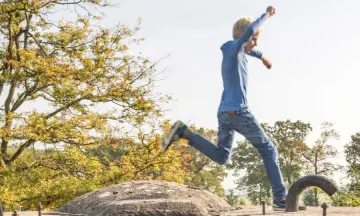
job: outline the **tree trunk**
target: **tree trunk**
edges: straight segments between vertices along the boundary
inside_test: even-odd
[[[319,206],[318,195],[318,193],[317,188],[314,188],[314,194],[315,198],[314,196],[315,200],[315,206]],[[315,158],[315,165],[314,163],[315,167],[315,175],[318,175],[318,168],[317,164],[318,160],[318,156],[316,153]]]
[[[289,185],[291,185],[291,176],[290,169],[291,168],[287,167],[287,180]]]
[[[318,193],[317,188],[312,189],[314,190],[314,194],[315,206],[319,206],[318,195]]]
[[[259,201],[260,205],[262,200],[263,202],[262,188],[262,184],[260,184],[260,197]]]
[[[3,158],[0,158],[0,169],[3,168],[7,167],[6,166],[6,164]]]

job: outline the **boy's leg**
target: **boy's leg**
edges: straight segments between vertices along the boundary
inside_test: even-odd
[[[184,134],[189,132],[186,125],[178,122],[174,124],[173,128],[168,135],[164,139],[163,143],[165,143],[165,149],[171,144],[172,140],[176,141],[178,137],[187,139],[190,145],[198,150],[204,154],[212,160],[219,164],[224,164],[228,161],[231,152],[234,135],[234,130],[222,119],[220,115],[218,115],[218,145],[216,145],[204,138],[198,134],[194,133],[190,133],[190,136],[184,137]],[[171,139],[171,137],[175,137],[175,139]],[[170,142],[166,141],[170,140]]]
[[[263,159],[265,168],[270,182],[271,182],[273,195],[274,199],[274,204],[281,208],[285,208],[285,200],[288,192],[284,184],[283,179],[278,160],[278,152],[275,146],[267,136],[261,126],[257,120],[250,111],[244,110],[237,116],[238,120],[233,122],[235,130],[244,136],[259,152]]]

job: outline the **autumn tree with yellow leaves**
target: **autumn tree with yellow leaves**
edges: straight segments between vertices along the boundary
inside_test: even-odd
[[[97,13],[98,9],[110,6],[109,2],[102,0],[15,0],[0,2],[0,99],[1,104],[0,117],[0,193],[3,204],[10,209],[20,204],[25,209],[34,209],[37,203],[41,202],[46,208],[53,209],[84,193],[108,185],[128,181],[148,179],[201,185],[196,176],[208,176],[209,182],[221,193],[219,179],[213,174],[206,174],[214,169],[201,172],[208,163],[199,168],[194,159],[195,155],[183,141],[166,151],[161,151],[161,135],[170,129],[170,122],[162,120],[163,106],[171,97],[154,92],[153,85],[157,76],[156,63],[142,56],[131,53],[129,47],[137,44],[144,39],[135,37],[140,25],[133,28],[123,25],[107,28],[101,27],[101,14]],[[60,10],[72,10],[73,19],[53,20],[53,14]]]
[[[124,132],[128,127],[120,122],[125,122],[132,126],[140,125],[147,119],[157,118],[162,111],[159,105],[163,98],[154,96],[152,90],[153,77],[155,73],[154,65],[147,59],[129,54],[128,49],[129,43],[137,43],[142,39],[134,39],[134,34],[138,28],[132,29],[125,26],[118,26],[111,29],[107,29],[94,25],[92,13],[85,16],[79,13],[75,21],[66,21],[62,20],[56,23],[51,22],[49,15],[54,8],[65,5],[80,9],[89,6],[107,6],[106,2],[101,0],[79,1],[60,1],[35,0],[31,1],[23,0],[1,4],[1,11],[0,20],[3,45],[0,52],[1,62],[0,92],[3,99],[1,118],[1,167],[6,167],[14,163],[25,150],[32,146],[43,146],[52,145],[73,146],[80,149],[104,142],[111,136],[112,132]],[[14,152],[9,151],[14,148]]]

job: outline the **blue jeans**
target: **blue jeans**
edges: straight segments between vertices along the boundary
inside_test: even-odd
[[[218,112],[218,145],[215,145],[194,132],[188,143],[214,161],[220,164],[224,164],[229,161],[232,148],[233,140],[235,131],[242,135],[257,149],[263,159],[268,178],[271,183],[274,200],[280,201],[286,198],[287,194],[287,190],[284,184],[278,160],[278,152],[275,146],[267,136],[259,123],[252,113],[247,109],[243,109],[234,115],[231,115],[225,112]]]

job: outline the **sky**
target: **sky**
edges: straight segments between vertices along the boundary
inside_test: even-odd
[[[105,13],[104,26],[111,27],[119,23],[135,27],[138,18],[142,18],[141,30],[136,35],[146,39],[133,51],[140,52],[154,61],[164,58],[159,64],[157,69],[161,73],[161,80],[156,83],[156,91],[173,95],[173,100],[167,105],[169,110],[165,117],[175,121],[179,119],[187,123],[193,123],[197,126],[217,130],[217,120],[216,115],[222,91],[220,46],[232,38],[232,26],[239,17],[244,16],[259,17],[270,4],[276,9],[276,15],[267,20],[262,27],[263,31],[258,41],[258,47],[273,64],[272,70],[267,70],[259,60],[252,58],[249,67],[248,99],[251,110],[260,122],[272,124],[279,120],[299,120],[312,124],[313,130],[306,141],[310,146],[319,136],[321,123],[325,121],[334,122],[341,138],[331,142],[341,153],[335,160],[344,164],[343,145],[349,142],[351,135],[360,131],[360,103],[358,98],[360,74],[358,55],[360,48],[360,27],[356,22],[360,20],[360,1],[356,0],[337,1],[333,0],[302,1],[270,0],[195,0],[109,0],[115,7],[101,10]],[[226,190],[234,187],[234,177],[230,174],[223,183]],[[236,135],[236,140],[243,140],[242,135]]]
[[[258,59],[251,59],[249,70],[249,89],[248,97],[251,110],[260,122],[272,124],[279,120],[299,120],[312,124],[313,130],[307,139],[309,146],[319,137],[321,123],[327,121],[333,122],[340,135],[340,139],[330,142],[339,150],[340,155],[335,160],[344,165],[343,146],[350,141],[350,136],[360,131],[360,103],[358,98],[360,74],[358,55],[360,48],[360,28],[356,23],[360,18],[360,1],[354,0],[339,1],[331,0],[310,1],[310,0],[295,1],[275,0],[271,1],[229,0],[223,1],[211,0],[183,1],[165,0],[119,0],[116,7],[106,10],[105,26],[110,26],[119,23],[134,26],[138,18],[142,18],[142,24],[138,36],[144,37],[145,41],[137,48],[146,56],[155,61],[167,56],[158,66],[159,71],[165,70],[162,81],[158,82],[156,90],[166,94],[171,94],[174,100],[168,105],[169,111],[165,116],[173,121],[178,119],[206,128],[217,129],[217,121],[216,114],[222,91],[220,46],[226,41],[231,40],[233,23],[241,16],[259,17],[266,9],[269,4],[276,8],[276,15],[265,22],[262,27],[263,31],[258,42],[258,47],[273,64],[272,70],[267,70]],[[230,174],[223,183],[226,190],[234,187],[234,177]],[[242,135],[236,135],[236,140],[243,140]],[[335,179],[340,182],[340,176]]]

